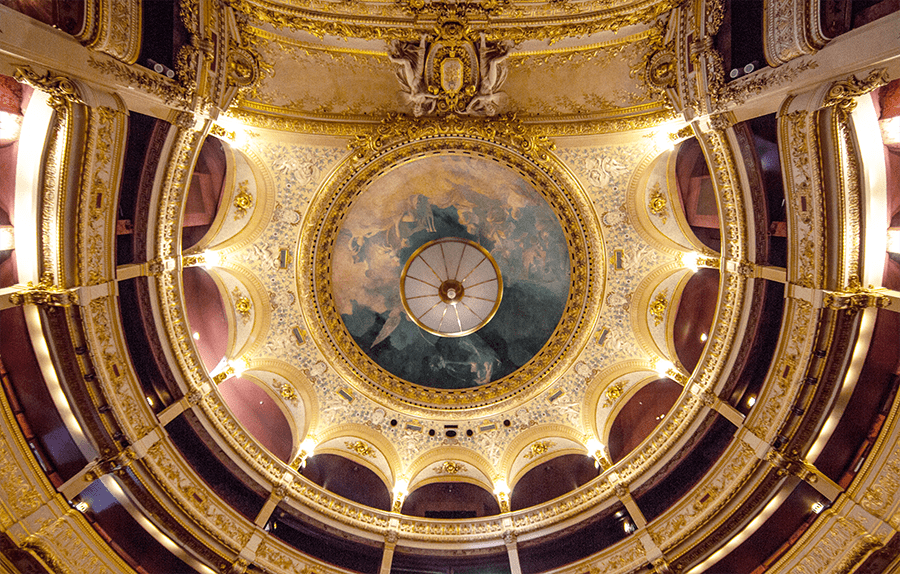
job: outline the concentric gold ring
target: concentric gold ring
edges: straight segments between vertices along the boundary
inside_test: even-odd
[[[400,291],[403,307],[410,319],[423,330],[441,337],[461,337],[476,332],[492,319],[501,303],[503,288],[502,276],[495,260],[485,248],[475,242],[458,238],[443,238],[426,243],[418,248],[407,261],[401,274]]]

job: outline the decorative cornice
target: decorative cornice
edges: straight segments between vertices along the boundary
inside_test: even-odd
[[[296,31],[303,31],[318,37],[331,36],[367,39],[400,40],[415,41],[422,32],[431,32],[436,23],[447,18],[463,18],[475,32],[486,31],[488,39],[493,41],[508,40],[519,42],[529,39],[556,41],[566,38],[587,36],[602,31],[615,31],[624,27],[650,22],[681,4],[682,0],[638,0],[613,7],[592,2],[567,5],[570,9],[560,12],[558,4],[550,2],[543,5],[546,12],[525,17],[514,15],[522,9],[509,3],[508,11],[504,9],[504,1],[459,3],[439,2],[426,3],[415,0],[398,3],[386,11],[382,4],[370,6],[364,2],[339,5],[308,0],[291,6],[264,0],[229,0],[232,8],[250,20]],[[587,10],[579,11],[580,4],[588,6]]]

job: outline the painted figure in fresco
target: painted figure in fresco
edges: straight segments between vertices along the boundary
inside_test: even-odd
[[[403,100],[412,108],[414,116],[418,117],[432,113],[436,106],[436,96],[428,93],[424,78],[425,60],[427,50],[425,34],[418,45],[414,43],[396,40],[392,41],[389,46],[389,59],[400,66],[397,76],[401,83]]]
[[[480,39],[479,53],[480,79],[478,93],[470,102],[466,109],[466,114],[480,116],[493,116],[500,112],[505,94],[499,90],[508,76],[508,65],[506,61],[514,44],[512,41],[502,41],[488,45],[483,32]]]

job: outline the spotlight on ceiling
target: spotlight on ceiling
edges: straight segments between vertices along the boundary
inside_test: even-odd
[[[10,251],[15,249],[15,234],[13,226],[0,226],[0,251]]]
[[[203,251],[203,265],[206,269],[210,269],[221,264],[222,260],[221,254],[215,251],[209,250]]]
[[[655,369],[658,374],[662,376],[670,376],[670,371],[674,371],[675,367],[674,363],[665,359],[661,359],[656,362]]]
[[[894,254],[900,254],[900,228],[889,228],[887,232],[887,252]]]
[[[682,253],[681,260],[684,267],[689,269],[694,272],[698,271],[699,267],[699,258],[700,256],[698,252]]]
[[[393,487],[393,495],[398,496],[404,497],[408,494],[408,490],[409,481],[404,478],[398,478]]]
[[[232,369],[234,377],[241,377],[247,366],[246,362],[242,359],[238,358],[239,359],[233,359],[228,361],[228,365]]]
[[[291,465],[291,467],[298,471],[306,466],[308,457],[313,456],[315,448],[317,445],[316,441],[311,437],[306,437],[301,443],[299,447],[298,453]]]
[[[587,440],[585,447],[586,446],[589,456],[593,457],[595,462],[595,468],[600,468],[604,461],[605,455],[605,447],[596,437],[592,437]]]
[[[675,143],[668,131],[661,131],[653,136],[654,144],[658,151],[672,151],[675,147]]]

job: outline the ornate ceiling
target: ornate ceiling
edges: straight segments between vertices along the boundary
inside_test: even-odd
[[[63,572],[526,572],[879,572],[897,564],[897,339],[900,272],[884,236],[897,226],[899,158],[884,136],[900,71],[899,14],[853,16],[852,31],[826,38],[803,2],[767,0],[757,28],[764,68],[725,83],[729,67],[743,74],[735,30],[748,10],[723,1],[363,2],[182,1],[171,13],[145,2],[103,0],[66,25],[20,7],[0,7],[0,68],[23,128],[0,158],[13,176],[0,182],[1,222],[14,242],[0,260],[0,355],[4,385],[0,538],[5,570]],[[424,247],[450,238],[481,245],[502,279],[502,298],[485,325],[460,337],[440,337],[409,318],[420,307],[400,297],[404,268]],[[440,289],[452,273],[426,257],[421,282]],[[465,272],[449,297],[473,304],[481,293]]]

